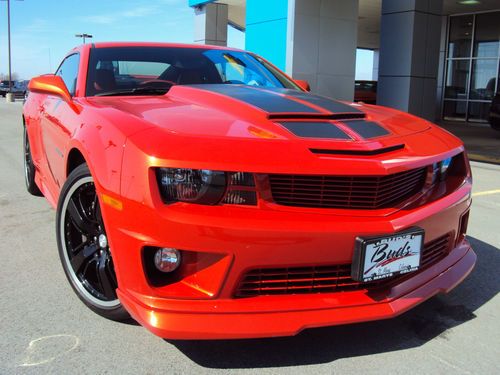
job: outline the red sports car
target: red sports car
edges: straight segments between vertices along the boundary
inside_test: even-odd
[[[470,273],[477,259],[465,236],[471,201],[471,172],[462,142],[430,122],[396,110],[369,105],[340,102],[306,92],[306,82],[294,81],[261,57],[243,51],[219,47],[148,43],[98,43],[72,49],[54,74],[32,78],[23,114],[26,187],[31,194],[44,196],[57,211],[56,230],[59,253],[66,276],[79,298],[96,313],[114,320],[132,317],[157,335],[173,339],[242,338],[293,335],[306,328],[391,318],[440,293],[450,291]]]

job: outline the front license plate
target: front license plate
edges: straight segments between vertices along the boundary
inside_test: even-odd
[[[424,231],[419,228],[412,228],[412,229],[398,234],[373,238],[357,238],[352,271],[352,278],[358,281],[365,282],[374,281],[395,276],[397,275],[417,271],[420,265],[421,251],[423,247],[424,235]]]

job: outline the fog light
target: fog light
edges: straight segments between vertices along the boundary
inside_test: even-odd
[[[178,268],[181,261],[181,256],[180,252],[176,249],[172,248],[161,248],[156,251],[154,258],[155,267],[162,272],[171,272]]]

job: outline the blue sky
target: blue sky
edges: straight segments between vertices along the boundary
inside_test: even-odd
[[[94,36],[93,41],[159,41],[189,43],[193,41],[194,22],[192,9],[187,6],[188,0],[29,0],[21,1],[11,0],[12,71],[17,72],[20,78],[27,79],[40,74],[53,72],[66,53],[76,45],[80,44],[82,40],[75,37],[76,33],[88,33]],[[0,73],[7,73],[7,29],[6,2],[0,2]],[[371,79],[371,59],[366,52],[358,53],[357,70],[357,79]],[[228,44],[233,47],[244,48],[244,34],[229,27]]]

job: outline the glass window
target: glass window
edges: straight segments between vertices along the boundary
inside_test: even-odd
[[[469,99],[492,100],[495,91],[497,71],[497,59],[479,59],[473,61],[472,75]]]
[[[119,74],[130,75],[142,76],[154,78],[158,77],[163,72],[170,67],[170,64],[159,62],[148,62],[126,61],[120,61],[116,63]]]
[[[449,120],[455,120],[464,121],[466,113],[467,103],[466,101],[450,101],[444,100],[443,113],[444,119]]]
[[[494,13],[490,13],[478,14],[476,17],[476,26],[474,46],[474,56],[479,57],[497,57],[500,43],[500,12],[496,12]]]
[[[61,64],[56,72],[56,75],[60,76],[63,80],[69,92],[73,96],[75,93],[78,73],[79,61],[79,54],[74,54],[67,57]]]
[[[452,58],[463,57],[470,57],[471,41],[472,37],[473,21],[473,15],[466,15],[464,16],[456,16],[450,18],[450,29],[448,49],[448,57]]]
[[[469,76],[469,60],[448,60],[445,93],[445,98],[456,99],[466,99],[466,92],[467,84]]]
[[[489,113],[491,105],[491,102],[469,102],[469,107],[468,120],[475,121],[479,121],[481,122],[488,121]]]
[[[296,84],[257,56],[239,51],[199,48],[149,47],[121,47],[99,48],[93,49],[90,57],[86,92],[87,96],[100,95],[163,95],[174,85],[205,84],[239,84],[268,87],[298,89]]]

